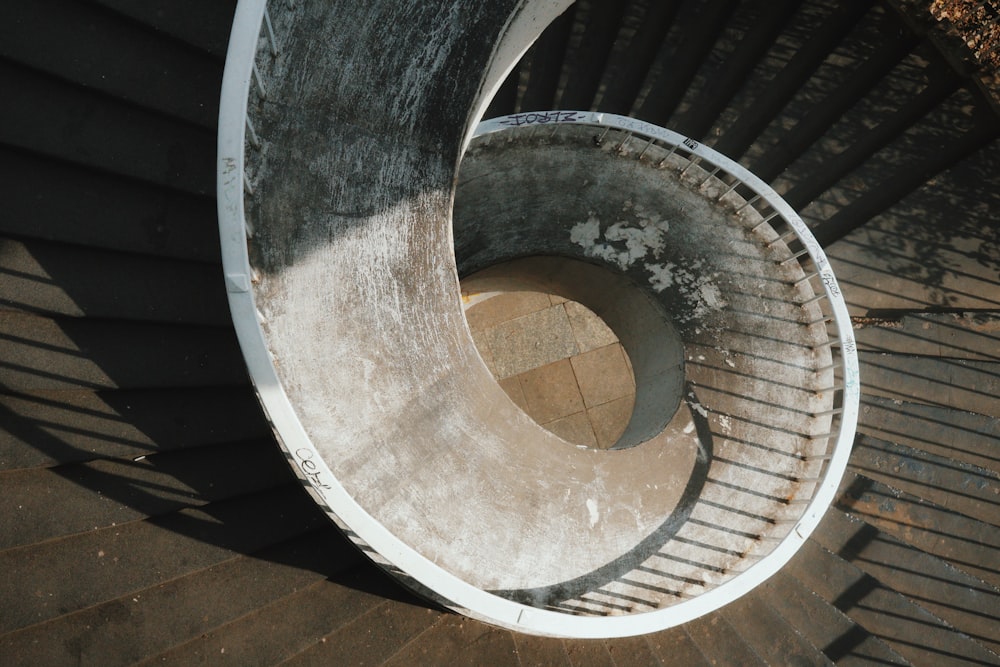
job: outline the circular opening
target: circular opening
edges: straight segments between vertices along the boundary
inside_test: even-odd
[[[618,441],[632,417],[636,387],[629,357],[613,330],[597,315],[582,304],[553,293],[524,290],[509,291],[501,289],[462,294],[468,324],[480,355],[509,398],[542,427],[572,444],[598,449],[608,449]],[[488,284],[480,284],[478,290],[488,289]]]
[[[624,275],[599,266],[566,257],[534,256],[496,264],[462,279],[462,291],[467,320],[481,357],[512,401],[543,427],[573,444],[596,449],[626,449],[658,436],[673,417],[682,401],[684,380],[684,344],[662,309]]]

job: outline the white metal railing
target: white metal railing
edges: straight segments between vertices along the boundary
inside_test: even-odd
[[[847,310],[827,258],[803,222],[772,189],[735,162],[684,136],[632,118],[591,112],[557,111],[517,114],[481,123],[474,131],[476,137],[515,127],[549,128],[554,131],[567,124],[585,124],[603,129],[602,139],[613,139],[621,150],[638,141],[637,159],[643,159],[654,145],[685,161],[683,173],[697,166],[707,171],[706,182],[713,177],[728,184],[719,201],[734,192],[747,206],[753,207],[793,251],[786,261],[802,263],[816,297],[833,329],[829,345],[839,380],[833,407],[829,412],[833,427],[821,452],[804,454],[803,460],[820,462],[821,472],[799,482],[815,485],[812,495],[789,503],[803,508],[799,516],[778,518],[774,523],[789,528],[784,536],[758,536],[770,547],[765,554],[747,554],[751,565],[693,598],[680,593],[681,601],[666,608],[653,601],[616,609],[612,615],[603,615],[591,606],[540,609],[478,589],[436,565],[387,530],[346,492],[311,442],[281,386],[261,325],[262,318],[254,302],[254,277],[246,242],[254,235],[244,207],[245,198],[256,193],[246,167],[248,149],[259,150],[267,138],[260,136],[248,112],[250,96],[266,99],[271,92],[258,56],[277,58],[282,54],[266,0],[240,0],[237,6],[222,87],[218,143],[218,207],[224,276],[235,327],[255,389],[291,464],[317,502],[377,562],[402,578],[434,592],[445,605],[480,619],[521,631],[568,637],[609,637],[642,634],[681,624],[729,603],[769,577],[788,561],[815,528],[833,498],[847,464],[857,418],[860,393],[856,347]],[[295,10],[295,2],[286,1],[281,10]],[[611,610],[615,605],[604,601],[603,606]]]

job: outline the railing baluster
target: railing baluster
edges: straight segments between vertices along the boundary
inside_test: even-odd
[[[646,144],[643,149],[638,155],[636,159],[639,160],[643,157],[649,148],[654,144],[655,140],[654,138],[650,138]]]
[[[268,9],[265,6],[264,15],[264,21],[266,29],[268,35],[268,39],[272,56],[278,56],[278,50],[270,16]]]
[[[752,205],[758,201],[762,196],[756,192],[755,195],[746,201],[733,212],[738,213],[747,207]]]
[[[253,77],[258,89],[261,98],[266,100],[266,91],[263,82],[262,77],[259,71],[257,64],[255,59],[252,70]]]
[[[717,197],[716,201],[720,201],[727,195],[734,191],[738,187],[743,183],[737,179],[727,190]]]
[[[701,187],[708,183],[711,178],[715,176],[721,169],[721,167],[716,166],[698,186]]]
[[[793,261],[809,253],[807,248],[803,248],[803,249],[795,253],[791,256],[779,262],[779,264],[783,265]]]
[[[767,248],[771,248],[775,243],[782,242],[787,242],[788,239],[792,239],[797,237],[797,234],[794,229],[781,235],[777,238],[772,241],[768,242],[765,246]]]
[[[261,147],[261,143],[250,118],[249,113],[245,118],[246,126],[249,136],[250,143],[253,148],[258,149]]]
[[[686,174],[686,173],[691,167],[696,166],[701,162],[701,158],[696,155],[693,159],[689,159],[688,164],[680,171],[679,175],[682,176]]]
[[[786,283],[790,286],[796,286],[806,281],[811,280],[819,275],[819,273],[815,271],[810,273],[799,279],[789,283]]]
[[[678,148],[678,145],[674,145],[666,155],[657,163],[657,167],[662,167],[668,158],[674,154]]]
[[[811,298],[801,302],[797,305],[803,307],[827,297],[826,293],[823,292]]]
[[[632,136],[632,132],[627,132],[622,140],[615,149],[615,151],[620,153],[623,152],[623,149]]]
[[[752,232],[756,232],[759,228],[770,222],[773,218],[779,215],[779,211],[773,211],[760,222],[751,229]]]

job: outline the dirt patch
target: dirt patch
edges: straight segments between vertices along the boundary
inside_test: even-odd
[[[985,92],[991,96],[995,104],[1000,108],[1000,0],[896,0],[895,5],[914,22],[923,27],[952,61],[959,66],[971,77],[978,80]]]

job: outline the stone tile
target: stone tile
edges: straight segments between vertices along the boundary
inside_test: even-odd
[[[563,303],[577,343],[581,353],[586,352],[618,342],[618,338],[603,320],[584,306],[576,302],[568,301]]]
[[[583,399],[577,387],[572,367],[568,358],[520,374],[519,379],[528,408],[527,412],[537,422],[542,424],[583,411],[584,407]]]
[[[494,358],[483,330],[470,329],[473,340],[479,354],[490,371],[496,377],[496,372]]]
[[[597,448],[605,449],[615,444],[622,434],[630,421],[634,406],[635,396],[631,394],[588,409],[587,415],[597,441]]]
[[[599,445],[591,425],[591,422],[586,412],[580,412],[575,414],[543,424],[544,428],[572,444],[595,448]]]
[[[519,376],[512,376],[498,381],[498,383],[511,400],[524,412],[528,413],[528,406],[522,389],[521,388]]]
[[[597,406],[630,394],[634,394],[635,390],[634,382],[631,377],[625,355],[620,344],[616,343],[574,357],[571,361],[580,389],[587,407]]]
[[[575,355],[578,350],[566,312],[562,306],[551,307],[499,324],[483,332],[492,353],[495,367],[495,375],[499,378],[509,377]]]
[[[502,293],[475,304],[465,311],[466,318],[471,329],[485,329],[534,312],[548,308],[552,305],[547,294],[539,292],[517,291]]]

